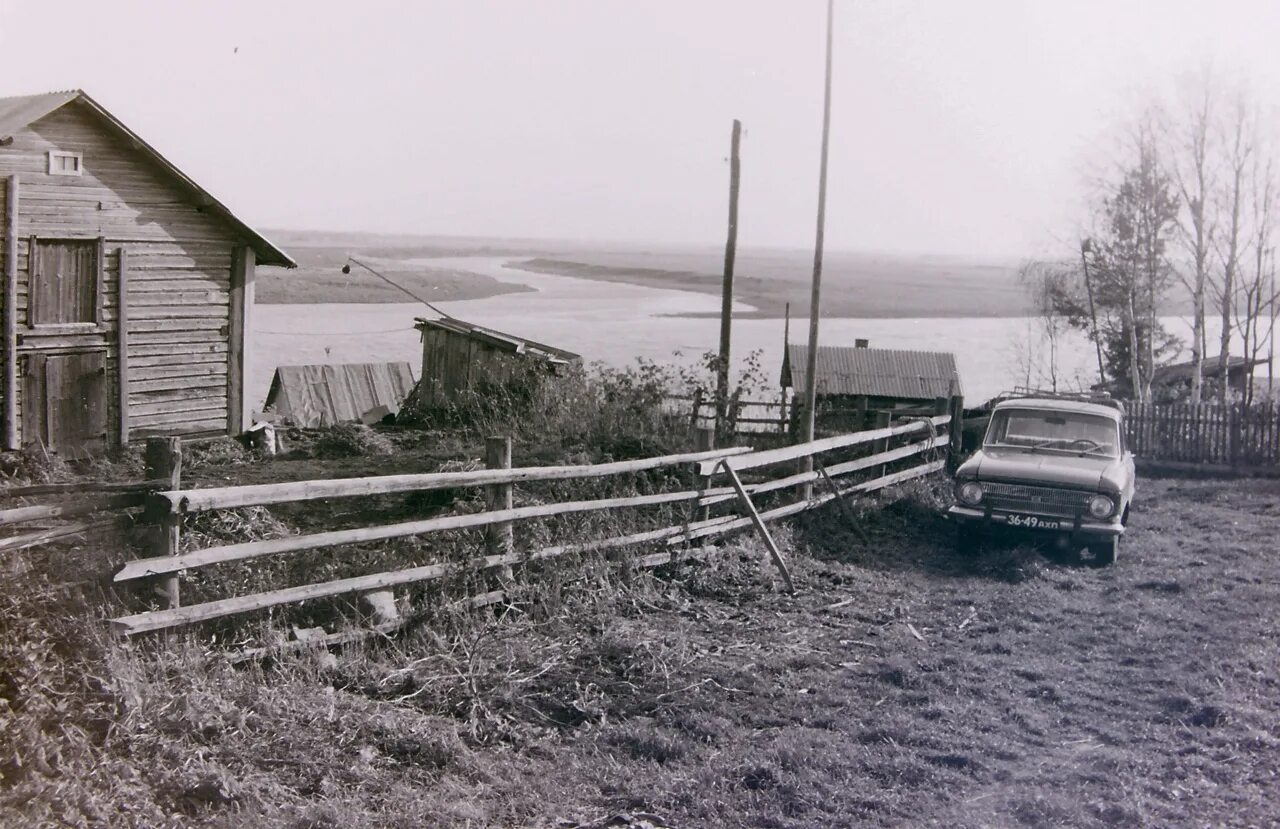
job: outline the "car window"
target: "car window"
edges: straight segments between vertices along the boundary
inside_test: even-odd
[[[1067,452],[1114,457],[1119,454],[1119,432],[1115,421],[1109,418],[1084,413],[1027,409],[1005,409],[994,414],[985,441],[986,445]]]

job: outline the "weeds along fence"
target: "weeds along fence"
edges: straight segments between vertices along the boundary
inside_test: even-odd
[[[766,545],[784,580],[791,586],[787,565],[768,532],[767,523],[810,510],[836,499],[882,489],[941,470],[953,438],[948,414],[776,449],[724,448],[621,461],[567,466],[512,467],[510,438],[490,438],[485,469],[162,491],[149,496],[149,510],[162,517],[157,542],[163,554],[127,562],[113,577],[117,583],[165,581],[165,606],[112,619],[113,629],[122,636],[169,629],[300,602],[342,596],[358,596],[374,611],[370,628],[322,634],[320,640],[331,643],[386,632],[404,623],[393,590],[467,573],[499,578],[498,588],[460,600],[473,607],[504,601],[513,578],[535,578],[535,565],[568,555],[624,548],[657,548],[624,559],[631,567],[646,568],[714,555],[710,540],[753,527]],[[355,545],[457,530],[485,530],[484,555],[218,598],[183,607],[173,580],[180,572],[240,562],[262,562],[300,552],[322,549],[350,550]],[[485,510],[396,523],[301,534],[181,551],[178,538],[184,518],[200,513],[307,501],[484,488]],[[680,521],[605,537],[546,545],[547,533],[533,531],[540,521],[573,514],[636,510],[655,507],[682,509]],[[663,469],[681,472],[663,478],[680,488],[599,498],[514,505],[515,487],[540,482],[610,478]],[[699,434],[709,444],[709,432]]]
[[[1168,463],[1241,469],[1273,468],[1280,464],[1280,407],[1270,401],[1252,406],[1207,404],[1131,404],[1127,419],[1127,443],[1138,459]]]
[[[135,482],[105,481],[52,482],[0,487],[0,554],[9,554],[76,538],[97,537],[110,530],[127,528],[144,519],[139,511],[156,492],[176,488],[180,481],[180,469],[175,466],[177,439],[153,438],[147,443],[145,480]]]

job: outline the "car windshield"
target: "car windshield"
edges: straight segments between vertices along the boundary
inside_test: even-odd
[[[1116,422],[1107,417],[1077,412],[1009,408],[994,413],[985,441],[985,445],[999,447],[1015,447],[1031,450],[1049,450],[1112,457],[1118,456],[1119,436]]]

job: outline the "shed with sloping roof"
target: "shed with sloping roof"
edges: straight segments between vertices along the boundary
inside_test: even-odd
[[[244,391],[251,356],[249,335],[256,265],[295,267],[294,260],[248,225],[86,93],[71,91],[0,99],[0,258],[3,262],[3,335],[0,339],[3,445],[9,449],[31,446],[76,453],[97,450],[147,436],[237,434],[245,428],[248,406]]]
[[[921,351],[871,348],[864,339],[854,346],[819,346],[816,360],[818,416],[834,426],[838,422],[858,429],[871,424],[865,417],[866,412],[890,412],[919,411],[939,408],[941,400],[963,395],[954,355],[948,352]],[[784,393],[792,395],[793,409],[805,398],[808,387],[807,367],[809,350],[806,344],[787,344],[783,358],[781,381]]]
[[[306,427],[330,426],[339,423],[359,421],[370,424],[397,413],[415,384],[408,362],[384,363],[283,366],[276,368],[265,405],[266,411],[289,423]]]
[[[472,402],[476,395],[497,394],[519,387],[524,391],[533,380],[561,375],[582,364],[581,355],[523,337],[452,318],[436,319],[417,318],[415,326],[421,333],[423,352],[421,378],[414,396],[414,406],[426,410],[444,409],[463,402]]]

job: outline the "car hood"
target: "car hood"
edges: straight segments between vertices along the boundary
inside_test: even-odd
[[[1047,452],[1033,452],[1015,449],[996,449],[986,448],[979,451],[962,466],[960,473],[967,477],[974,477],[983,480],[998,480],[1022,482],[1030,484],[1119,491],[1123,489],[1123,464],[1121,459],[1072,455]]]

